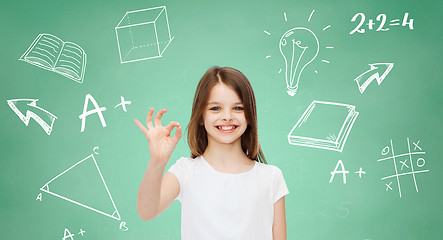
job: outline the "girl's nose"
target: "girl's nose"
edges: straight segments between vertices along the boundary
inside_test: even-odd
[[[223,114],[223,120],[227,121],[231,121],[232,119],[232,115],[230,111],[225,111]]]

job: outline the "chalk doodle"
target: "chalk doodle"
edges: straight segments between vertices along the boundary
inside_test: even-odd
[[[284,69],[287,91],[290,96],[294,96],[297,92],[302,74],[305,69],[309,65],[315,60],[319,53],[320,47],[319,41],[315,33],[310,29],[304,26],[292,27],[283,34],[279,40],[279,51],[284,61]],[[313,10],[309,16],[308,22],[310,22],[315,10]],[[323,28],[323,32],[332,26],[330,25]],[[287,16],[285,11],[284,17],[285,22],[287,22]],[[271,36],[270,32],[263,30],[267,35]],[[322,62],[327,63],[331,63],[327,60],[323,59]],[[335,47],[327,46],[326,49],[332,49]],[[281,68],[278,72],[279,73],[283,72]],[[316,69],[314,73],[319,73]],[[271,57],[269,54],[266,59]]]
[[[16,113],[26,126],[28,126],[31,118],[35,120],[44,130],[49,136],[52,131],[54,122],[57,118],[56,116],[42,108],[38,107],[37,104],[38,99],[13,99],[11,100],[7,100],[9,107]],[[24,105],[19,107],[23,110],[18,109],[18,105]],[[26,115],[21,112],[26,111]]]
[[[293,96],[296,94],[301,75],[306,66],[310,64],[317,56],[319,51],[319,44],[317,36],[310,29],[303,27],[297,27],[291,29],[284,33],[280,40],[279,47],[281,55],[282,54],[285,64],[285,73],[286,83],[289,95]]]
[[[122,95],[121,98],[121,102],[114,107],[114,108],[118,108],[116,107],[121,106],[125,113],[126,111],[127,113],[126,105],[129,105],[133,102],[129,101],[125,101],[124,97]]]
[[[344,165],[341,159],[337,163],[335,168],[334,171],[331,172],[331,177],[329,181],[330,184],[333,180],[336,174],[342,174],[343,178],[343,183],[346,184],[346,174],[347,174],[350,172],[346,170],[345,169]],[[340,166],[341,170],[338,170]]]
[[[75,234],[70,232],[68,228],[65,228],[62,240],[74,240],[74,238]],[[79,235],[81,235],[81,237],[85,237],[84,236],[86,232],[87,231],[84,231],[81,227],[78,234]]]
[[[82,83],[84,78],[87,57],[85,51],[77,44],[70,42],[65,42],[53,35],[44,33],[46,34],[39,34],[27,50],[19,59],[44,69],[55,72],[71,79],[79,83]]]
[[[370,69],[357,77],[353,80],[357,83],[360,93],[362,94],[370,83],[375,80],[376,80],[379,86],[381,83],[392,69],[394,65],[393,63],[376,63],[372,64],[368,64],[370,65]]]
[[[288,135],[288,142],[293,145],[297,145],[336,151],[342,152],[344,146],[348,136],[359,113],[355,111],[355,106],[345,104],[319,101],[315,100],[309,106],[294,126]]]
[[[62,172],[43,185],[40,190],[59,198],[114,219],[120,221],[121,218],[101,171],[93,154],[91,154]],[[85,192],[93,193],[91,195],[85,194]],[[98,188],[91,189],[93,186]],[[76,184],[68,184],[73,182]]]
[[[86,231],[85,231],[82,229],[79,230],[81,231],[77,234],[80,234],[81,236],[85,236],[84,235]]]
[[[83,120],[82,121],[81,128],[81,132],[84,132],[86,123],[86,117],[92,114],[98,114],[100,121],[103,127],[105,127],[107,126],[102,112],[107,110],[106,107],[99,107],[98,103],[96,101],[92,96],[91,94],[87,94],[85,97],[85,99],[83,111],[81,115],[79,115],[79,119]],[[90,102],[93,104],[94,108],[93,110],[87,110],[88,108],[88,103]]]
[[[165,6],[151,8],[127,12],[115,28],[118,48],[121,63],[126,63],[162,57],[164,52],[172,41],[174,37],[171,38],[168,16]]]
[[[331,173],[331,177],[329,181],[330,184],[333,181],[336,174],[342,174],[343,180],[343,184],[346,184],[347,180],[346,179],[346,174],[349,174],[349,171],[346,170],[344,164],[342,160],[339,160],[336,165],[334,169]],[[359,170],[360,171],[355,172],[355,174],[358,174],[360,179],[362,178],[362,174],[366,174],[365,170],[364,172],[361,166]]]
[[[420,140],[417,143],[413,142],[414,148],[411,152],[411,146],[409,138],[407,138],[407,142],[408,152],[406,153],[395,155],[393,142],[394,141],[390,140],[390,146],[386,146],[381,153],[384,157],[390,153],[393,155],[388,157],[383,158],[376,160],[379,162],[383,162],[391,159],[394,165],[395,174],[383,178],[380,180],[388,180],[390,183],[385,183],[386,191],[393,191],[392,180],[393,178],[397,183],[400,199],[402,196],[400,181],[400,177],[405,178],[403,177],[412,175],[412,178],[415,185],[416,192],[418,192],[418,187],[416,179],[416,175],[420,173],[425,173],[430,171],[427,169],[422,169],[426,163],[424,157],[425,153],[419,145]],[[414,166],[421,170],[414,169]],[[415,151],[418,149],[420,151]]]
[[[62,240],[68,240],[66,239],[74,240],[74,234],[71,233],[68,228],[65,228],[64,233]]]
[[[353,22],[357,21],[357,18],[360,17],[360,21],[356,27],[352,30],[350,32],[351,35],[357,32],[360,33],[365,33],[365,29],[361,27],[364,25],[365,21],[366,18],[364,13],[357,13],[352,17],[351,21]],[[379,31],[384,32],[390,30],[388,27],[385,27],[386,22],[387,18],[386,14],[380,14],[376,16],[376,21],[380,22],[376,30],[378,33]],[[414,23],[414,19],[409,19],[409,13],[406,12],[403,17],[403,20],[401,26],[406,27],[404,26],[409,26],[409,29],[412,30],[414,29],[413,24]],[[400,24],[400,19],[394,19],[389,21],[389,26],[399,26]],[[375,23],[373,19],[369,19],[367,25],[369,30],[373,30],[374,28]]]

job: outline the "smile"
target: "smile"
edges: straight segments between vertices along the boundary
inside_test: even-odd
[[[237,128],[239,127],[235,125],[222,125],[220,126],[216,126],[217,129],[223,132],[231,132]]]

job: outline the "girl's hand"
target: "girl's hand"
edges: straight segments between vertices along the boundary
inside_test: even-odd
[[[174,121],[169,123],[167,126],[163,127],[161,123],[161,116],[168,111],[165,109],[161,110],[155,115],[154,122],[154,126],[152,123],[152,118],[154,110],[155,109],[151,108],[148,113],[146,121],[146,127],[137,120],[133,120],[136,124],[148,139],[149,150],[150,156],[150,161],[158,163],[162,163],[166,164],[170,157],[178,142],[182,135],[180,123]],[[170,137],[172,130],[177,127],[174,137]]]

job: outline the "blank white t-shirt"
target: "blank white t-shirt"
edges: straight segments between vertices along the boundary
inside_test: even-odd
[[[247,172],[236,174],[231,174],[219,172],[210,165],[200,156],[195,158],[180,158],[168,171],[176,176],[180,184],[180,191],[177,199],[182,203],[181,230],[181,240],[271,240],[274,214],[274,204],[282,197],[289,193],[284,179],[281,170],[277,167],[256,162],[253,168]]]

